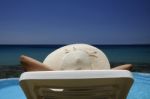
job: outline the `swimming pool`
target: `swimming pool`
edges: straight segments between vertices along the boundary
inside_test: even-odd
[[[150,73],[133,73],[134,79],[134,83],[128,95],[127,99],[150,99]],[[19,85],[18,78],[12,78],[10,79],[1,79],[0,82],[0,99],[26,99],[26,98],[20,86]]]

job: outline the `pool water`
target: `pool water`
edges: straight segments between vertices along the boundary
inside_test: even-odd
[[[127,99],[150,99],[150,73],[133,73],[134,79],[134,81],[133,86],[132,86],[130,91],[129,92]],[[1,79],[0,82],[0,99],[26,99],[26,98],[20,86],[19,87],[19,82],[18,80],[20,79],[16,78],[12,78],[14,79]]]
[[[133,73],[134,78],[134,82],[128,95],[128,98],[126,99],[150,99],[150,73]]]
[[[26,98],[20,86],[19,85],[19,79],[18,78],[15,78],[11,79],[4,79],[0,80],[0,99],[26,99]]]

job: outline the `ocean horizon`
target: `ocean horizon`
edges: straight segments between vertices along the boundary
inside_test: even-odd
[[[129,63],[146,64],[150,64],[150,45],[92,45],[102,50],[106,55],[110,62],[111,63]],[[40,61],[43,61],[47,55],[51,53],[53,51],[63,46],[65,46],[65,44],[60,44],[56,45],[0,45],[0,65],[16,65],[20,64],[19,61],[19,57],[22,55],[27,55],[36,59]]]

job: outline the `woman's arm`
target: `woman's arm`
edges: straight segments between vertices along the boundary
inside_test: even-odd
[[[123,65],[117,66],[111,69],[116,70],[132,70],[133,66],[132,64],[125,64]]]
[[[23,55],[20,57],[20,61],[25,71],[51,71],[51,69],[46,65],[45,65],[42,63],[30,57]]]

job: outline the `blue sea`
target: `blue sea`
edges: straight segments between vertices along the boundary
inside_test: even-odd
[[[100,49],[105,53],[109,60],[112,66],[114,64],[119,64],[130,63],[134,64],[137,66],[148,66],[150,63],[150,45],[93,45]],[[22,55],[26,55],[36,59],[42,62],[48,54],[49,54],[56,49],[65,45],[0,45],[0,66],[12,66],[19,65],[19,57]]]

